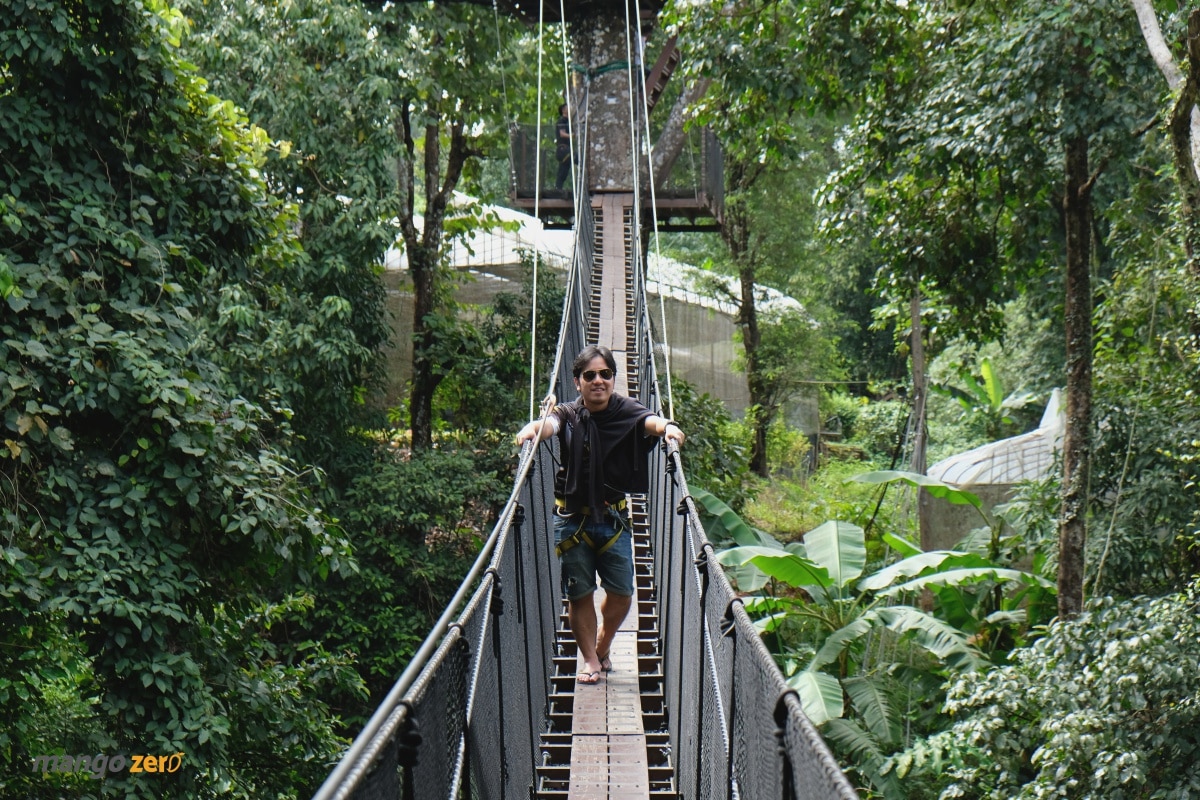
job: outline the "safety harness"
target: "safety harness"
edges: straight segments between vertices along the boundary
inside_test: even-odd
[[[580,517],[580,523],[575,533],[559,542],[555,548],[556,555],[560,557],[580,543],[586,543],[598,556],[614,546],[625,528],[625,519],[619,514],[628,506],[627,499],[623,498],[615,503],[606,503],[605,508],[617,522],[617,529],[613,536],[599,546],[584,528],[589,518],[590,508],[584,507],[570,515]],[[556,498],[555,504],[560,514],[566,511],[566,500]]]

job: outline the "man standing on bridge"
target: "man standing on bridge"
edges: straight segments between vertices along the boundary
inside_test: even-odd
[[[656,415],[636,400],[614,393],[616,365],[612,352],[604,346],[588,346],[576,357],[571,369],[580,398],[554,407],[539,420],[528,423],[517,435],[518,444],[533,440],[541,441],[557,434],[560,438],[561,465],[555,477],[555,542],[561,560],[562,590],[569,602],[568,620],[584,665],[576,677],[580,684],[596,684],[612,666],[609,653],[613,640],[631,605],[634,587],[631,529],[626,494],[648,491],[648,437],[661,437],[682,446],[685,436],[677,423]],[[598,622],[593,598],[597,574],[605,593]]]

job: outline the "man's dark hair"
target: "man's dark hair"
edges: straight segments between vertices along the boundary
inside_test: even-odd
[[[568,109],[567,103],[562,103],[559,108],[558,112],[560,116],[567,116],[567,107]]]
[[[616,374],[617,370],[615,359],[610,349],[604,346],[592,345],[583,349],[575,359],[572,366],[572,374],[574,378],[578,379],[586,367],[595,357],[599,356],[603,358],[607,366]]]

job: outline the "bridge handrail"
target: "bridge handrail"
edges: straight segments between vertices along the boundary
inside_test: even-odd
[[[317,793],[313,800],[388,798],[427,798],[495,798],[523,796],[535,787],[538,738],[548,720],[559,567],[549,532],[556,438],[522,448],[512,493],[462,585],[395,684]],[[651,454],[647,503],[658,606],[664,709],[679,797],[853,800],[856,795],[780,672],[716,559],[688,490],[677,446],[665,441]],[[564,301],[564,317],[555,364],[560,382],[570,382],[570,367],[561,354],[581,350],[587,293],[581,291],[587,279],[575,274]],[[641,398],[655,411],[661,407],[644,291],[635,303]],[[591,240],[577,241],[575,264],[581,274],[591,267]],[[590,207],[579,203],[577,230],[591,231]]]

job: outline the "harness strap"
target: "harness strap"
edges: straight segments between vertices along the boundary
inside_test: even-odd
[[[628,502],[627,498],[623,498],[618,501],[613,503],[605,503],[605,508],[617,511],[623,511],[628,506]],[[565,500],[561,498],[555,498],[555,506],[565,512],[567,509],[567,505]],[[571,512],[571,515],[577,514],[590,515],[590,507],[584,506],[575,512]]]
[[[615,545],[625,528],[624,521],[616,512],[622,510],[626,507],[627,503],[624,499],[618,503],[607,507],[613,512],[618,524],[616,532],[601,545],[597,547],[596,543],[584,528],[588,519],[586,509],[580,513],[581,517],[580,524],[575,533],[556,544],[555,550],[556,556],[561,557],[580,543],[585,543],[598,555],[602,554]],[[562,502],[556,499],[556,506]]]

